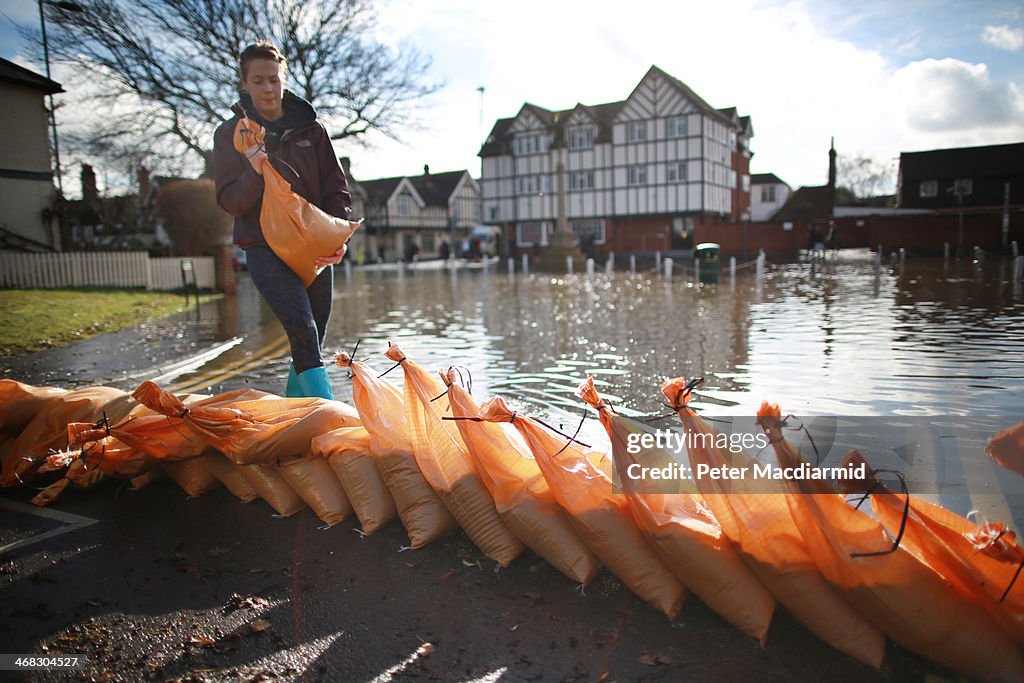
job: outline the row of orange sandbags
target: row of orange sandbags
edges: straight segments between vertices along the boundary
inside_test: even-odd
[[[1010,585],[1021,554],[1012,538],[917,500],[907,509],[902,498],[881,489],[872,496],[875,518],[855,509],[832,490],[801,490],[801,482],[782,482],[773,494],[744,490],[742,482],[703,480],[700,492],[665,495],[613,493],[610,467],[628,465],[627,437],[642,426],[613,414],[589,383],[581,387],[581,397],[597,409],[613,443],[613,459],[604,458],[557,437],[533,419],[515,414],[499,397],[479,408],[449,371],[440,383],[393,346],[388,353],[406,372],[405,394],[361,363],[340,358],[352,370],[354,411],[338,402],[279,398],[246,390],[204,399],[174,397],[147,382],[134,393],[141,404],[125,419],[110,418],[111,425],[71,425],[71,444],[86,444],[69,464],[118,476],[132,476],[154,465],[201,463],[241,497],[261,495],[284,515],[309,502],[326,523],[336,522],[353,507],[366,534],[398,514],[416,548],[460,526],[485,554],[506,566],[527,545],[576,582],[586,583],[603,563],[640,596],[671,617],[677,613],[688,589],[741,629],[764,642],[777,602],[828,643],[872,666],[881,666],[886,636],[919,653],[972,676],[993,680],[1018,679],[1023,671],[1018,645],[1024,633],[1024,601],[1019,590],[995,595]],[[690,433],[711,430],[686,404],[688,394],[677,381],[662,388]],[[762,419],[783,465],[801,459],[779,432],[778,410],[766,405]],[[691,464],[736,465],[741,456],[712,448],[689,450]],[[253,484],[263,479],[284,480],[294,495],[288,507]],[[901,544],[891,551],[897,527],[903,527]]]

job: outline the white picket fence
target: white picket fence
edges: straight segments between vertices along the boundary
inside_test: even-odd
[[[0,287],[27,288],[64,288],[89,287],[144,288],[148,290],[170,291],[182,288],[183,261],[191,263],[191,271],[187,274],[189,287],[194,273],[195,285],[200,289],[212,289],[215,285],[214,257],[192,257],[185,259],[174,257],[151,258],[144,252],[89,252],[31,253],[0,250]]]

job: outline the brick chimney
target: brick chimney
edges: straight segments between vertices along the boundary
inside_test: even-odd
[[[98,201],[98,194],[96,182],[96,176],[93,167],[88,164],[82,164],[81,177],[81,185],[83,201],[88,205],[95,205]]]
[[[830,215],[834,215],[836,192],[837,169],[836,160],[837,155],[834,146],[834,137],[831,138],[829,155],[828,190],[830,201]]]
[[[430,175],[430,171],[429,166],[428,164],[424,164],[423,168],[424,174],[424,176],[428,176]]]

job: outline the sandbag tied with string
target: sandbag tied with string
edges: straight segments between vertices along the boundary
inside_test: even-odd
[[[74,422],[96,423],[105,417],[112,421],[120,421],[136,404],[135,400],[125,392],[111,387],[100,386],[71,390],[52,397],[44,403],[40,409],[24,427],[8,448],[3,451],[0,461],[0,486],[7,487],[29,483],[36,479],[39,470],[50,453],[64,450],[67,446],[67,424]]]
[[[7,435],[16,438],[20,433],[39,413],[44,411],[47,403],[52,400],[66,394],[68,390],[51,386],[39,387],[9,379],[0,379],[0,435]]]
[[[568,437],[557,435],[541,422],[513,411],[501,397],[493,397],[482,405],[479,417],[486,421],[511,423],[526,441],[557,502],[568,514],[578,534],[599,559],[631,590],[656,609],[673,618],[678,614],[686,594],[684,586],[642,536],[623,496],[613,492],[610,471],[595,463],[608,460],[583,451],[578,443]]]
[[[260,217],[260,225],[265,240],[274,253],[302,279],[306,287],[310,286],[322,270],[315,265],[317,258],[334,254],[345,244],[362,222],[348,220],[330,215],[293,191],[290,185],[273,166],[270,156],[262,163],[262,174],[264,185]],[[265,129],[250,118],[241,118],[236,125],[234,133],[234,148],[244,155],[254,146],[264,148]]]
[[[841,494],[826,489],[821,481],[794,477],[783,480],[792,495],[786,496],[793,517],[819,570],[834,585],[844,590],[857,610],[896,643],[923,656],[974,678],[990,681],[1024,681],[1024,660],[1016,644],[978,604],[976,600],[957,593],[935,570],[918,560],[897,541],[892,539],[879,521],[848,504]],[[806,461],[783,434],[784,421],[778,405],[764,402],[758,412],[758,424],[765,430],[781,468],[800,468]]]
[[[741,559],[730,541],[698,494],[691,480],[675,481],[668,479],[672,491],[659,493],[656,484],[653,488],[623,486],[626,500],[639,528],[655,550],[685,586],[725,619],[764,645],[776,601]],[[596,410],[612,444],[612,459],[620,482],[633,482],[628,470],[633,465],[661,466],[674,461],[672,454],[660,448],[645,448],[643,453],[634,453],[629,444],[635,442],[635,435],[651,432],[648,426],[619,415],[599,395],[591,376],[577,390],[577,396]],[[676,492],[685,487],[692,492]]]
[[[401,366],[405,376],[404,405],[406,420],[409,425],[415,459],[426,480],[438,494],[445,505],[473,543],[487,556],[503,566],[508,566],[524,549],[524,545],[503,523],[487,490],[472,463],[457,426],[441,419],[451,413],[445,386],[412,360],[396,345],[390,345],[385,356]]]
[[[352,382],[353,402],[369,435],[369,452],[392,496],[400,519],[408,535],[411,549],[418,548],[454,531],[458,525],[435,491],[427,482],[415,459],[411,427],[406,420],[402,391],[362,362],[353,359],[347,352],[337,353],[336,364],[349,369]]]
[[[222,404],[197,405],[191,408],[175,395],[161,389],[151,381],[145,381],[132,394],[139,402],[164,415],[180,418],[188,428],[235,463],[242,465],[273,462],[278,457],[307,454],[313,437],[321,433],[342,427],[359,425],[360,421],[355,409],[343,402],[318,398],[283,398],[268,396],[255,400],[243,400]]]
[[[478,416],[481,408],[466,389],[455,382],[456,370],[450,369],[441,375],[448,388],[448,397],[452,411],[452,420],[456,424],[477,472],[492,498],[499,516],[509,529],[527,546],[568,578],[583,585],[588,584],[600,569],[600,561],[581,539],[557,501],[524,440],[511,425],[481,421]]]
[[[843,458],[843,467],[850,468],[864,467],[868,474],[867,480],[849,480],[842,482],[842,492],[864,494],[854,501],[859,507],[866,497],[870,497],[872,511],[894,539],[905,549],[937,572],[963,596],[977,601],[1017,643],[1024,644],[1024,582],[1021,575],[1024,568],[1024,549],[1017,542],[1016,535],[1000,522],[975,522],[938,505],[887,486],[881,479],[889,473],[900,478],[901,488],[906,489],[900,473],[873,469],[861,453],[854,448]]]
[[[742,479],[705,476],[696,479],[697,488],[718,523],[758,579],[790,613],[820,639],[839,650],[875,668],[881,667],[885,651],[885,639],[882,633],[850,605],[821,574],[794,519],[787,500],[791,495],[782,481]],[[733,467],[751,471],[755,461],[745,451],[734,452],[717,447],[719,434],[688,406],[694,389],[702,379],[688,381],[681,377],[665,381],[660,387],[669,408],[677,414],[683,427],[691,471],[696,471],[701,464],[709,468]]]

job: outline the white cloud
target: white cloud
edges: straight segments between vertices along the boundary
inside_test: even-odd
[[[984,28],[982,35],[982,39],[984,43],[998,49],[1015,52],[1024,47],[1024,30],[1020,29],[1014,29],[1007,25],[993,26],[989,25]]]
[[[952,59],[928,59],[912,63],[894,73],[892,81],[894,97],[900,105],[910,130],[926,133],[964,132],[1017,127],[1019,131],[1024,120],[1024,98],[1013,82],[992,83],[987,66],[983,64],[970,64]]]

